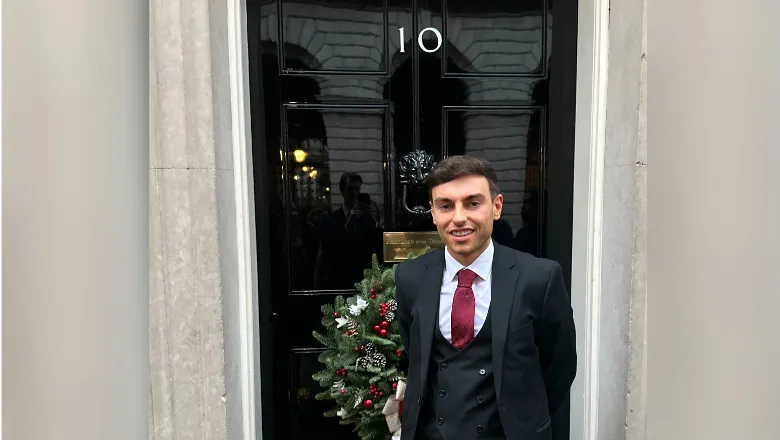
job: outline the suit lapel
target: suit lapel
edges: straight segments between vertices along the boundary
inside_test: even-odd
[[[421,355],[420,360],[421,386],[425,389],[433,337],[435,327],[438,323],[439,298],[440,298],[444,266],[444,254],[442,249],[431,252],[425,262],[427,272],[421,282],[420,296],[417,302],[420,338]]]
[[[492,274],[491,293],[492,349],[494,377],[497,397],[500,398],[504,348],[514,299],[518,274],[514,269],[514,262],[511,255],[507,255],[503,246],[495,245]]]

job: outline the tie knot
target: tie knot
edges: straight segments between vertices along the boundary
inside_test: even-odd
[[[457,273],[458,277],[458,287],[471,287],[477,276],[477,274],[471,270],[463,268]]]

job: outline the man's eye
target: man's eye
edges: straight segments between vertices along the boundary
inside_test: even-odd
[[[440,204],[439,209],[448,209],[449,207],[449,205],[441,205]]]

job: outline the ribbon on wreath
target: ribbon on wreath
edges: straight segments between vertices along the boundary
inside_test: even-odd
[[[401,434],[401,416],[406,385],[403,380],[398,380],[395,394],[389,397],[382,411],[385,417],[389,430],[392,435],[392,440],[400,440]]]

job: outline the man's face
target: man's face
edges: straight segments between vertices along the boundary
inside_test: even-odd
[[[347,209],[351,209],[356,203],[361,189],[361,182],[355,179],[347,180],[344,186],[344,190],[342,194],[344,200],[344,204]]]
[[[488,181],[485,177],[477,175],[461,177],[432,188],[431,201],[433,220],[441,237],[456,258],[466,261],[470,264],[488,245],[492,235],[493,222],[500,218],[503,201],[503,197],[499,194],[493,199],[490,194]]]

